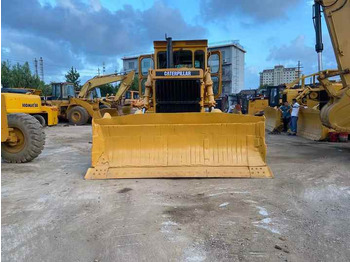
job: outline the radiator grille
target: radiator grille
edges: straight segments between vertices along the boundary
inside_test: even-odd
[[[161,113],[191,112],[200,112],[200,80],[184,79],[164,79],[160,80],[156,80],[156,112]]]

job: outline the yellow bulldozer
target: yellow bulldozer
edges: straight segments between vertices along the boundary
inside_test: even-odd
[[[139,61],[139,91],[143,98],[140,108],[135,114],[114,116],[107,113],[103,115],[96,110],[92,122],[93,135],[92,154],[92,163],[86,174],[84,179],[139,178],[209,177],[272,178],[272,172],[266,164],[265,121],[264,117],[223,113],[216,108],[215,98],[219,97],[221,93],[221,52],[208,52],[208,45],[207,40],[192,40],[174,41],[169,37],[164,41],[154,41],[154,56],[140,56]],[[150,67],[147,74],[142,67],[142,59],[153,59],[154,69]]]
[[[37,157],[43,150],[45,142],[45,134],[41,124],[39,122],[35,117],[28,114],[20,113],[14,113],[8,114],[7,107],[8,95],[16,95],[14,94],[2,94],[1,95],[1,157],[5,162],[16,163],[22,163],[31,161]],[[18,96],[29,96],[27,95],[15,94]]]
[[[251,115],[260,116],[264,115],[264,110],[267,106],[268,108],[268,98],[264,96],[257,96],[250,98],[248,101],[248,114]]]
[[[121,98],[130,87],[134,78],[135,72],[132,71],[126,75],[115,74],[96,76],[85,83],[77,95],[73,84],[65,82],[52,83],[52,96],[46,100],[46,104],[57,106],[60,118],[67,120],[74,125],[83,125],[87,123],[93,115],[95,111],[113,106],[118,103]],[[105,100],[101,99],[101,93],[98,87],[105,84],[116,82],[121,81],[117,94]]]

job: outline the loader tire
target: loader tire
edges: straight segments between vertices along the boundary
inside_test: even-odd
[[[68,115],[68,119],[70,124],[75,125],[85,125],[88,121],[90,116],[89,115],[86,109],[80,106],[76,106],[69,110]]]
[[[42,126],[36,118],[32,116],[27,114],[20,113],[18,114],[8,114],[8,127],[14,129],[9,132],[14,132],[17,138],[16,142],[10,141],[2,142],[1,151],[1,156],[5,162],[14,163],[22,163],[29,162],[36,158],[40,154],[44,148],[45,140],[45,134]]]
[[[46,125],[46,121],[44,117],[40,115],[33,115],[33,117],[35,117],[39,122],[42,126],[43,127],[47,126]]]

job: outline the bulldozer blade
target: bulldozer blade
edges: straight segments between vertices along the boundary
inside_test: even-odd
[[[327,137],[330,130],[327,127],[323,126],[320,117],[320,111],[316,109],[310,108],[300,108],[299,112],[298,127],[298,128],[297,132],[299,136],[309,139],[314,140],[325,140]]]
[[[85,175],[85,179],[138,178],[215,177],[272,178],[272,172],[266,164],[266,153],[264,117],[249,116],[220,113],[150,113],[103,118],[94,118],[92,123],[93,133],[92,158],[92,166]]]
[[[266,128],[268,131],[273,132],[278,131],[278,132],[282,131],[283,127],[282,116],[281,110],[280,112],[277,108],[270,107],[266,107],[264,110],[264,115],[266,119]]]

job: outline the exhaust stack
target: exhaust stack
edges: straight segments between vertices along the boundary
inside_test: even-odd
[[[172,39],[171,37],[167,37],[167,35],[165,35],[167,43],[166,62],[167,60],[167,68],[172,68],[174,67],[173,56],[173,50]]]

